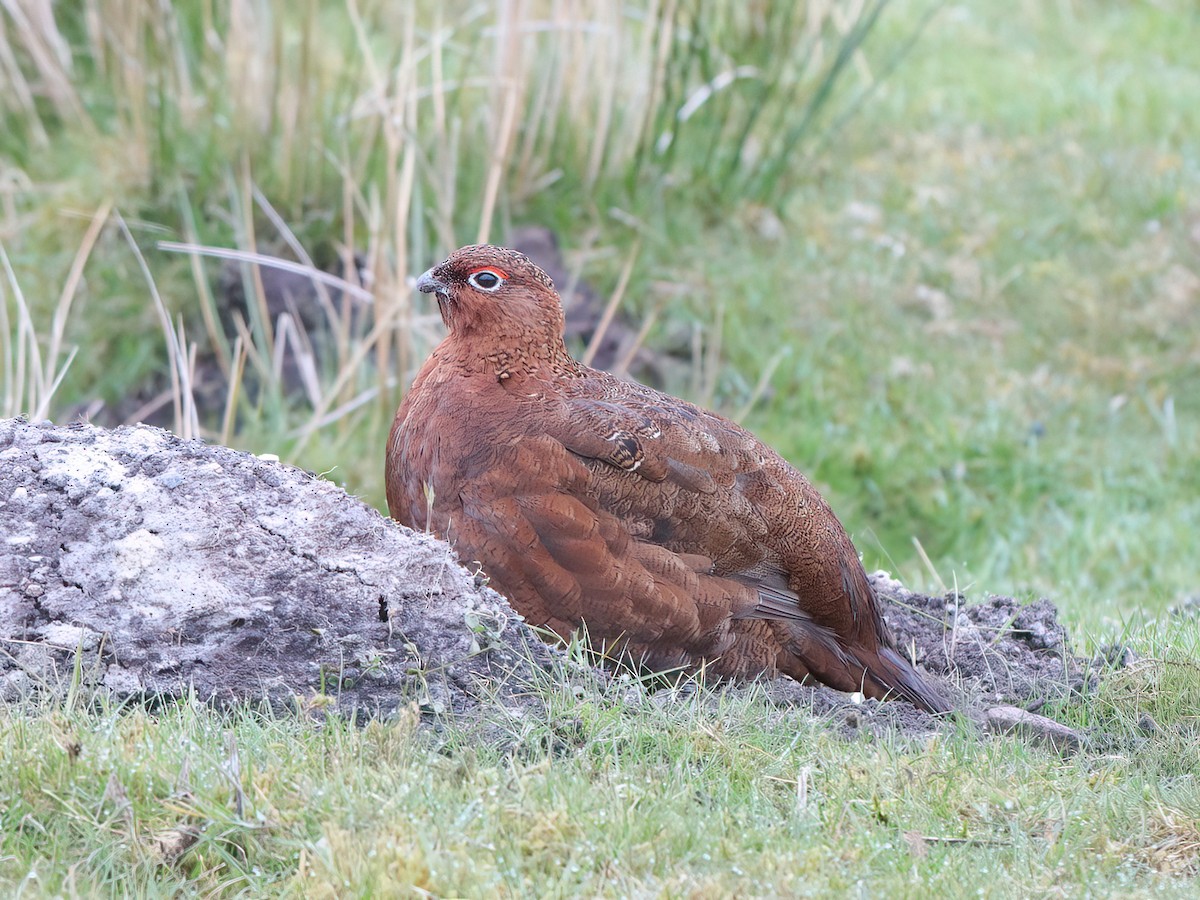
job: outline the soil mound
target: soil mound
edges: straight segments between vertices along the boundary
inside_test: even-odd
[[[77,652],[85,677],[121,696],[170,697],[193,689],[199,698],[222,701],[264,698],[274,703],[386,712],[414,699],[430,711],[465,712],[475,707],[483,684],[512,694],[537,666],[550,666],[556,655],[527,629],[499,595],[457,564],[447,544],[401,527],[332,484],[293,467],[143,426],[105,430],[86,425],[65,427],[0,420],[0,697],[59,687],[71,677]]]

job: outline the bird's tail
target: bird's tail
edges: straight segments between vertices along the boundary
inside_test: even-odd
[[[870,649],[861,644],[846,646],[833,631],[811,622],[791,621],[787,623],[792,640],[784,658],[779,660],[780,670],[802,679],[806,672],[822,683],[847,692],[861,691],[866,696],[879,699],[900,697],[933,714],[944,714],[953,711],[954,707],[938,688],[922,675],[894,649],[882,643]]]
[[[874,659],[864,660],[865,678],[875,681],[882,692],[876,696],[899,696],[932,714],[947,714],[955,708],[938,688],[915,670],[914,666],[892,648],[879,645]],[[864,691],[869,694],[874,692]]]

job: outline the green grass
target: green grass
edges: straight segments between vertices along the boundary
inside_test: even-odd
[[[934,584],[914,552],[913,537],[922,543],[943,581],[998,592],[1048,594],[1079,624],[1098,629],[1136,611],[1156,614],[1196,589],[1197,566],[1189,548],[1200,518],[1200,366],[1195,337],[1200,321],[1198,271],[1200,78],[1186,63],[1185,45],[1200,32],[1195,13],[1177,18],[1148,6],[1103,5],[1072,18],[1028,4],[1015,11],[960,4],[943,11],[905,64],[879,88],[871,116],[841,131],[838,148],[786,206],[786,238],[765,241],[744,219],[688,238],[705,264],[700,311],[720,298],[727,306],[724,348],[745,385],[780,346],[790,351],[773,379],[775,398],[759,405],[747,423],[829,487],[870,561],[899,571],[909,583]]]
[[[130,244],[114,225],[103,227],[74,287],[67,276],[92,216],[111,198],[126,219],[168,307],[184,319],[188,340],[207,341],[191,260],[154,250],[159,238],[280,251],[283,242],[253,198],[256,185],[313,255],[334,258],[344,243],[368,250],[383,304],[408,323],[403,281],[453,243],[475,239],[490,202],[493,234],[508,220],[554,224],[570,250],[593,246],[583,272],[607,291],[638,244],[627,305],[635,317],[663,307],[650,343],[693,329],[719,347],[678,390],[733,414],[772,365],[769,387],[743,420],[819,482],[866,557],[914,586],[1050,596],[1086,650],[1121,637],[1142,655],[1093,696],[1047,712],[1089,734],[1086,751],[1066,759],[1014,739],[989,740],[966,730],[917,746],[899,738],[845,742],[803,710],[774,708],[764,697],[681,697],[662,705],[614,693],[570,697],[542,684],[551,719],[417,730],[411,717],[361,728],[237,711],[56,708],[0,711],[0,890],[25,896],[92,895],[606,895],[1192,896],[1200,863],[1200,633],[1165,610],[1198,589],[1195,536],[1200,530],[1200,176],[1200,16],[1188,2],[946,3],[894,70],[887,69],[925,15],[924,3],[890,3],[782,173],[749,166],[727,183],[716,176],[800,123],[801,112],[766,116],[751,140],[740,133],[758,96],[780,111],[786,94],[739,82],[704,108],[665,160],[647,155],[636,112],[662,125],[692,90],[734,61],[779,67],[751,18],[732,17],[727,44],[715,27],[674,61],[657,104],[635,106],[654,56],[632,51],[614,82],[580,80],[573,43],[558,34],[518,61],[499,54],[483,19],[460,20],[445,47],[445,78],[517,72],[528,90],[501,184],[488,188],[489,140],[501,127],[504,95],[485,80],[452,97],[438,126],[432,96],[377,76],[405,58],[405,24],[364,3],[365,45],[341,4],[260,5],[259,44],[288,33],[310,52],[282,54],[278,79],[255,93],[234,77],[249,60],[206,40],[201,13],[178,14],[193,105],[173,69],[116,70],[81,50],[72,72],[82,118],[57,83],[31,77],[34,115],[6,93],[0,140],[0,241],[14,272],[2,274],[6,413],[37,407],[70,346],[80,348],[49,408],[55,416],[97,395],[113,402],[166,363],[165,341]],[[302,439],[314,411],[277,394],[244,407],[231,443],[287,457],[382,505],[381,456],[396,388],[363,364],[336,399],[375,389],[379,397]],[[73,299],[60,353],[14,396],[18,347],[47,352],[65,283]],[[405,145],[366,107],[345,111],[375,88],[422,122],[420,142]],[[368,347],[368,361],[419,363],[424,337],[415,326]],[[201,831],[181,857],[164,860],[155,839],[186,825]],[[417,4],[411,46],[430,48],[435,4]],[[562,82],[574,102],[549,107],[541,88]],[[83,18],[62,15],[63,32],[86,48]],[[683,4],[673,27],[687,30],[697,4]],[[421,54],[418,81],[430,83],[432,58]],[[17,289],[30,313],[23,346]],[[111,34],[153,32],[153,18]],[[200,285],[215,279],[216,264],[200,263]]]
[[[577,693],[548,684],[530,686],[549,703],[546,722],[489,715],[487,742],[453,722],[439,732],[418,728],[415,708],[391,721],[358,726],[246,711],[220,713],[188,702],[160,711],[59,708],[31,716],[16,708],[0,712],[0,826],[0,882],[31,895],[217,895],[371,896],[428,892],[440,896],[557,895],[617,896],[840,895],[846,894],[1031,896],[1060,890],[1071,896],[1189,895],[1200,845],[1197,724],[1200,674],[1194,655],[1200,636],[1194,623],[1165,634],[1173,664],[1140,664],[1108,682],[1098,694],[1057,713],[1091,734],[1091,751],[1066,758],[1015,739],[984,739],[967,729],[920,741],[865,736],[847,742],[805,709],[775,706],[761,695],[648,694],[627,684]]]

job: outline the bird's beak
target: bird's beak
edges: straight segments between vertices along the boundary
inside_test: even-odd
[[[418,291],[425,293],[433,293],[444,296],[449,296],[449,287],[442,281],[434,277],[432,268],[421,275],[416,282],[416,287]]]

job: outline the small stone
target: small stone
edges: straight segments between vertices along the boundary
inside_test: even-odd
[[[986,715],[988,728],[991,732],[999,734],[1003,733],[1016,734],[1030,739],[1035,742],[1066,752],[1075,752],[1081,747],[1082,739],[1078,732],[1049,718],[1013,706],[998,706],[988,710]]]
[[[179,859],[193,846],[197,843],[202,833],[199,827],[185,824],[180,826],[163,830],[152,836],[150,846],[164,862],[173,862]]]
[[[51,646],[69,650],[91,651],[97,647],[100,641],[101,635],[91,629],[64,622],[52,622],[38,629],[42,638]]]
[[[107,669],[102,680],[105,687],[119,696],[134,696],[140,694],[143,690],[143,686],[137,673],[121,666],[113,663]]]
[[[28,674],[20,670],[15,670],[0,677],[0,702],[12,702],[28,697],[32,690],[32,683]]]

